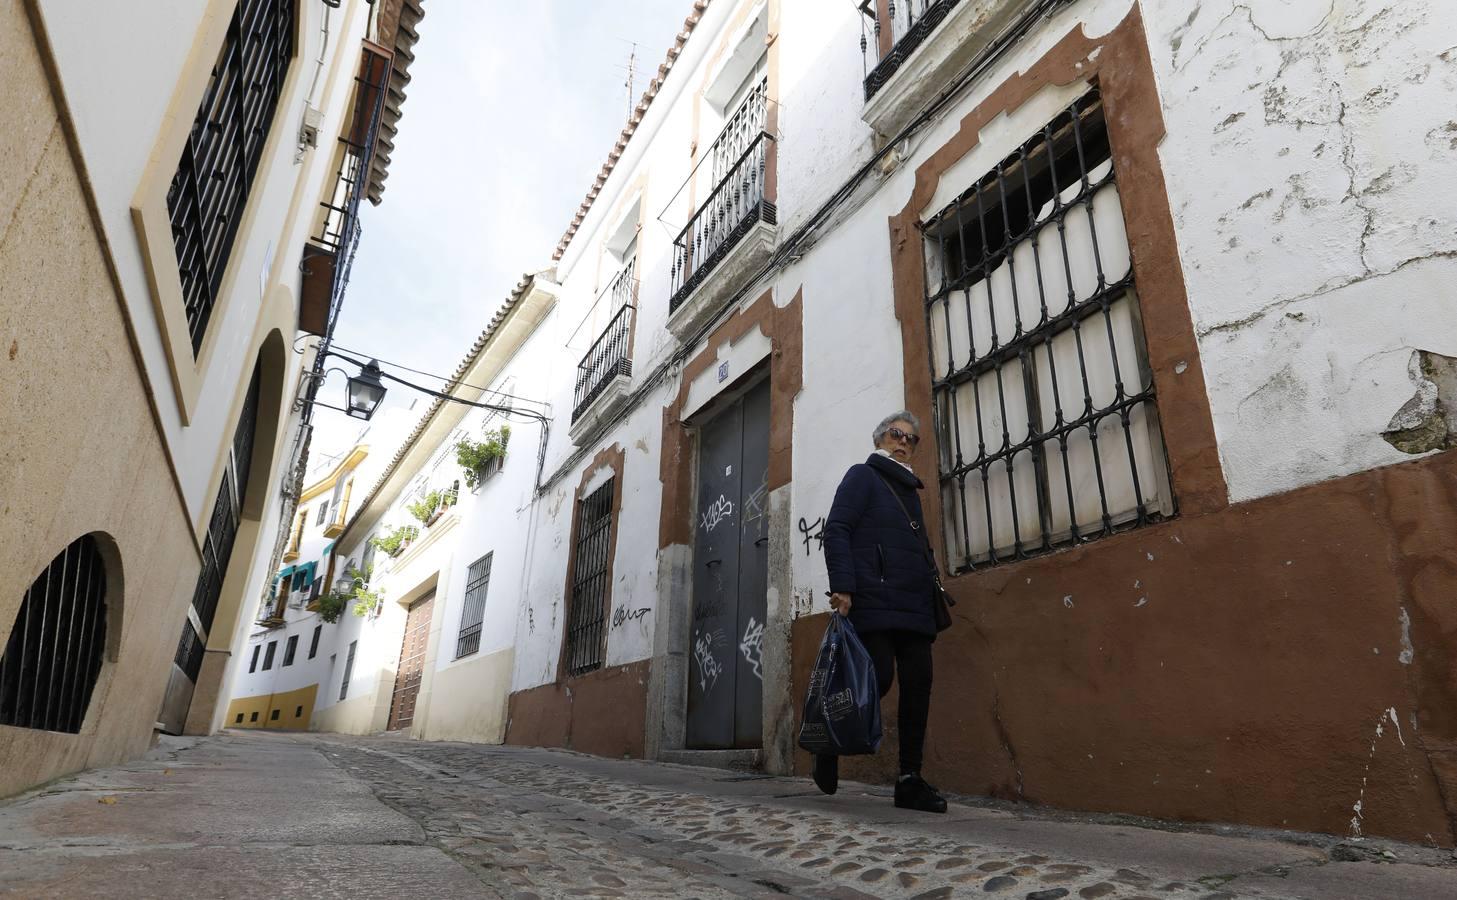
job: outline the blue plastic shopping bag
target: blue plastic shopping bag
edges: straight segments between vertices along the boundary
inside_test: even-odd
[[[842,756],[872,754],[878,750],[882,736],[878,687],[872,660],[849,621],[837,612],[831,615],[810,680],[798,742],[801,748],[812,753]]]

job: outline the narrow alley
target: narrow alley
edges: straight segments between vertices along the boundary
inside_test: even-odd
[[[885,788],[846,783],[835,797],[821,796],[808,781],[635,761],[609,760],[561,751],[319,735],[230,732],[207,738],[167,738],[143,760],[62,780],[0,805],[0,896],[54,898],[101,895],[131,898],[382,897],[695,897],[938,898],[980,896],[1053,900],[1060,898],[1394,897],[1447,899],[1457,893],[1457,869],[1447,851],[1311,836],[1073,816],[955,800],[947,817],[930,817],[891,808]]]

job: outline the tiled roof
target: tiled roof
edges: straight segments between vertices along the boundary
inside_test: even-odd
[[[394,55],[387,94],[371,162],[367,196],[373,205],[380,203],[401,115],[401,108],[406,98],[405,89],[410,80],[408,69],[414,58],[414,47],[419,38],[417,27],[423,17],[422,0],[380,0],[382,4],[378,20],[378,35],[380,44],[392,50]]]
[[[647,88],[623,129],[571,223],[557,245],[552,257],[554,262],[559,260],[591,208],[602,188],[614,169],[636,129],[643,119],[649,106],[659,91],[711,0],[694,0],[692,10],[668,51],[665,60],[658,68],[656,75]]]

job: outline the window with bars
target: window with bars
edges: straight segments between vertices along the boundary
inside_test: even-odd
[[[342,701],[346,699],[352,673],[352,669],[355,658],[357,644],[357,640],[350,643],[338,699]]]
[[[293,635],[288,638],[281,667],[287,667],[293,664],[296,653],[298,641],[298,635]]]
[[[316,657],[321,635],[322,625],[316,625],[313,632],[307,658],[312,659]]]
[[[607,616],[614,479],[610,479],[578,504],[574,568],[566,637],[565,660],[568,674],[575,676],[601,668],[604,660]]]
[[[293,52],[295,0],[239,0],[236,7],[166,197],[193,353],[199,353],[214,310],[233,245],[260,162]]]
[[[174,662],[195,682],[205,648],[204,635],[210,630],[216,613],[224,577],[233,551],[249,480],[260,398],[261,368],[255,365],[230,448],[231,454],[224,472],[203,542],[202,566],[195,584],[192,605],[202,629],[201,635],[190,621],[185,621]]]
[[[103,560],[94,537],[88,534],[70,544],[50,562],[25,593],[0,659],[0,725],[79,734],[102,665],[107,624],[106,579]]]
[[[259,660],[262,645],[255,645],[251,657],[248,672],[252,673],[256,671]]]
[[[277,646],[277,641],[270,641],[267,645],[263,665],[262,667],[264,671],[270,670],[273,664]]]
[[[1096,88],[1071,105],[925,225],[927,313],[947,559],[952,572],[1031,556],[1172,516],[1175,509],[1142,330],[1128,244],[1100,95]]]
[[[329,505],[328,502],[322,502],[317,509],[317,515],[315,519],[316,526],[322,526],[325,522],[327,518]]]
[[[478,652],[484,612],[492,564],[493,554],[488,554],[470,565],[467,575],[467,582],[456,653],[456,659]]]

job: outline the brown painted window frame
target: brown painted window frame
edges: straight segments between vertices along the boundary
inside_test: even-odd
[[[906,407],[931,422],[932,402],[928,338],[924,303],[926,274],[918,229],[920,211],[929,208],[943,175],[979,145],[981,129],[997,117],[1020,108],[1045,86],[1097,82],[1103,92],[1114,163],[1120,173],[1120,189],[1147,346],[1172,483],[1182,517],[1225,509],[1229,504],[1198,347],[1177,247],[1177,239],[1158,149],[1165,132],[1161,103],[1139,5],[1133,2],[1123,20],[1106,34],[1090,38],[1080,25],[1067,33],[1040,58],[1008,77],[959,120],[959,128],[939,148],[931,148],[915,171],[913,188],[902,210],[889,218],[889,232],[895,313],[901,325]],[[940,494],[927,492],[925,514],[933,544],[943,546],[943,512]],[[929,428],[920,463],[925,478],[936,478],[928,467],[941,457],[935,434]],[[976,578],[980,570],[949,580],[950,585]]]
[[[1105,262],[1114,246],[1094,226],[1093,200],[1111,190],[1121,219],[1124,211],[1116,193],[1120,172],[1113,157],[1100,85],[1093,78],[1088,89],[920,225],[927,272],[940,271],[940,291],[927,291],[928,336],[933,364],[936,357],[932,330],[945,326],[948,349],[959,342],[949,312],[957,294],[965,294],[972,358],[947,360],[958,367],[952,373],[933,372],[933,427],[939,450],[937,488],[941,493],[944,529],[960,536],[946,548],[945,566],[953,575],[1010,563],[1152,525],[1177,516],[1177,499],[1169,480],[1160,417],[1141,320],[1139,286],[1131,261],[1126,275],[1105,281]],[[1085,214],[1098,286],[1090,296],[1073,298],[1071,238],[1065,237],[1064,221],[1079,225]],[[1086,443],[1097,476],[1093,485],[1076,483],[1068,467],[1080,446],[1068,438],[1099,431],[1109,417],[1123,429],[1104,445],[1095,437]],[[1013,322],[998,320],[991,276],[1006,265]],[[1105,479],[1123,474],[1123,463],[1130,469],[1134,508],[1109,508],[1118,487],[1105,487]],[[1053,341],[1070,333],[1076,342],[1078,373],[1060,373]],[[1024,174],[1048,152],[1060,161],[1045,164],[1053,192],[1046,199],[1032,190],[1038,179]],[[1025,440],[1015,441],[1002,410],[1025,411],[1029,430]],[[1077,510],[1096,496],[1103,511],[1100,526],[1078,524]],[[961,421],[954,408],[960,390],[976,397],[975,422]],[[1012,518],[1012,547],[999,550],[991,523]],[[1036,279],[1017,278],[1017,250],[1029,246]],[[977,380],[995,374],[997,404],[987,411]],[[1113,308],[1126,305],[1130,333],[1114,338]],[[970,309],[991,306],[990,333],[978,333]],[[1006,474],[1007,498],[993,497],[985,473]],[[1024,542],[1021,519],[1035,510],[1041,531]],[[1001,418],[1004,446],[995,448],[996,434],[985,432],[983,417]],[[970,539],[986,518],[986,548],[972,548]],[[1051,520],[1064,499],[1070,520],[1064,529]],[[1113,404],[1100,408],[1093,398],[1116,386]],[[1071,383],[1082,382],[1082,413],[1075,393],[1058,394]],[[1014,374],[1022,390],[1004,390],[1003,372]],[[980,446],[964,446],[957,434],[977,433]],[[1030,498],[1017,486],[1031,472],[1034,489]],[[1028,322],[1028,305],[1040,305],[1042,322]],[[1111,373],[1102,373],[1102,349],[1112,352]],[[1018,287],[1036,287],[1037,303],[1019,295]],[[1040,421],[1049,399],[1056,410],[1054,422]],[[948,510],[945,497],[953,490],[962,498],[958,507]],[[1132,357],[1137,372],[1120,370],[1120,357]],[[1135,447],[1149,440],[1148,459],[1140,461]],[[1032,214],[1032,205],[1044,202],[1052,208],[1049,214]],[[1079,181],[1082,186],[1071,200],[1059,200]],[[1099,349],[1101,319],[1110,346]],[[983,253],[976,264],[967,261],[968,250]],[[978,480],[982,488],[981,505],[974,504]],[[939,320],[933,312],[938,302],[946,312]],[[1108,174],[1089,180],[1106,163]],[[992,344],[978,356],[975,345]],[[1016,217],[1028,213],[1026,226]]]
[[[565,600],[557,668],[556,682],[589,676],[607,667],[609,619],[611,610],[613,577],[622,501],[626,452],[616,443],[600,451],[584,470],[578,486],[573,495],[573,508],[564,592]],[[612,497],[610,507],[603,595],[601,599],[604,626],[602,630],[600,652],[601,662],[597,667],[577,673],[571,672],[569,665],[570,642],[569,635],[576,578],[577,552],[582,524],[581,518],[586,488],[594,476],[602,471],[604,467],[611,468]]]

